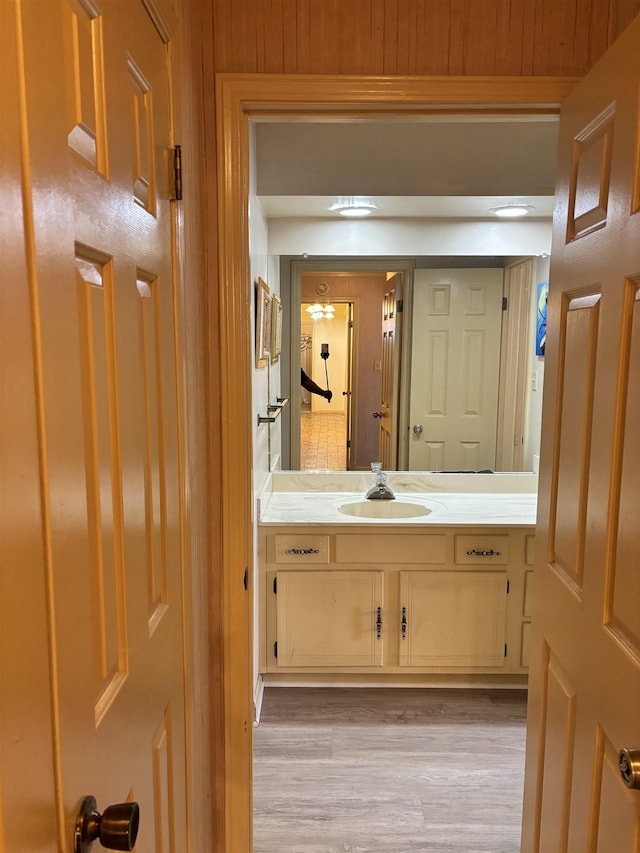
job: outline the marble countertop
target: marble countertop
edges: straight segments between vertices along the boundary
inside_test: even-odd
[[[467,491],[463,491],[464,484],[462,480],[452,482],[450,477],[440,481],[432,476],[422,482],[416,484],[416,478],[412,477],[414,489],[398,489],[401,475],[389,475],[389,484],[396,494],[395,501],[364,501],[365,489],[347,490],[356,480],[337,483],[335,477],[318,483],[319,488],[309,488],[315,482],[307,476],[298,480],[298,490],[295,481],[283,483],[286,488],[265,491],[258,502],[259,523],[263,525],[386,525],[414,527],[433,526],[449,526],[534,527],[536,522],[537,494],[531,487],[533,481],[513,480],[505,484],[499,480],[506,475],[486,475],[494,479],[473,480]],[[429,514],[410,518],[371,518],[347,515],[338,509],[345,504],[360,502],[368,504],[392,503],[396,505],[390,511],[401,512],[400,504],[409,503],[430,510]],[[445,487],[458,486],[460,491],[441,491]],[[365,475],[367,488],[372,484],[371,475]]]

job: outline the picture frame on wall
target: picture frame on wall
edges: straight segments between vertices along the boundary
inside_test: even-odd
[[[282,346],[282,319],[283,315],[282,300],[278,295],[273,294],[271,301],[271,344],[270,351],[271,363],[276,363],[279,359]]]
[[[545,353],[546,337],[547,315],[548,282],[540,282],[537,286],[536,332],[535,353],[538,356],[544,357]]]
[[[256,323],[256,345],[255,362],[256,368],[265,368],[270,358],[271,338],[271,301],[270,290],[267,284],[263,279],[259,277],[256,284],[256,309],[255,313]]]

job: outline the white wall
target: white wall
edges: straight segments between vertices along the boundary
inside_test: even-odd
[[[269,220],[268,250],[271,255],[390,256],[416,257],[432,255],[439,256],[536,256],[549,253],[551,244],[551,220],[506,221],[497,219],[487,220],[373,219],[367,220],[278,218]]]
[[[255,299],[251,298],[250,312],[252,335],[251,378],[252,422],[255,426],[252,433],[252,469],[254,536],[253,555],[254,627],[258,627],[259,597],[257,500],[269,475],[270,459],[279,458],[280,440],[280,423],[257,426],[257,414],[268,415],[267,406],[280,395],[280,376],[279,363],[261,368],[255,368]],[[259,277],[267,283],[272,293],[279,293],[280,270],[278,257],[267,255],[268,229],[262,209],[255,195],[254,179],[251,178],[249,205],[250,274],[254,287]],[[253,639],[254,675],[254,698],[258,687],[259,659],[259,636],[256,628]],[[254,139],[250,138],[250,149],[252,159],[255,151]],[[250,175],[255,176],[256,168],[250,168]]]

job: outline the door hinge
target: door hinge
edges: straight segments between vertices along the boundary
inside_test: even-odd
[[[248,568],[245,568],[245,570],[243,580],[244,589],[248,591]]]
[[[346,441],[346,446],[347,448],[351,448],[351,441],[349,440]]]
[[[502,310],[504,311],[508,310],[508,297],[504,296],[502,299]]]
[[[175,201],[182,200],[182,162],[181,145],[175,145],[173,151],[173,195],[171,199]]]
[[[273,584],[273,593],[277,595],[277,577],[274,577]]]
[[[276,640],[274,643],[273,650],[274,657],[277,659],[278,655],[277,648],[278,644]]]
[[[403,313],[403,300],[401,299],[396,301],[396,307],[397,313]]]
[[[351,319],[348,324],[348,327],[351,329],[355,328],[354,327],[354,323]]]

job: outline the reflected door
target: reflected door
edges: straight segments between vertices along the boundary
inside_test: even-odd
[[[500,269],[416,270],[414,281],[410,412],[409,469],[438,471],[495,469],[503,274]]]

